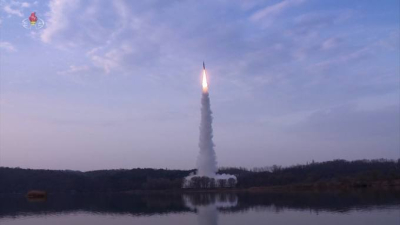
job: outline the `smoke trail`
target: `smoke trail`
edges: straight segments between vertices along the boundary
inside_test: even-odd
[[[224,174],[216,174],[217,168],[216,154],[214,150],[213,136],[212,121],[212,113],[210,104],[210,100],[208,90],[208,86],[206,72],[204,62],[203,63],[203,76],[202,85],[203,89],[201,101],[201,115],[200,130],[199,145],[200,151],[197,160],[197,174],[192,174],[188,176],[183,180],[182,187],[185,188],[220,188],[235,187],[237,180],[234,175]]]
[[[216,155],[214,149],[214,144],[212,138],[213,138],[212,121],[212,113],[210,105],[210,101],[209,94],[207,89],[205,89],[202,94],[201,105],[201,115],[200,132],[199,145],[200,151],[197,160],[197,175],[211,177],[215,176],[217,169]]]

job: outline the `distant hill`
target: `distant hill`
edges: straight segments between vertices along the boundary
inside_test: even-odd
[[[196,170],[138,169],[101,170],[85,172],[65,170],[42,170],[0,167],[0,193],[25,193],[31,190],[44,190],[48,192],[75,192],[79,193],[90,192],[120,192],[136,190],[166,190],[181,189],[182,179]],[[220,168],[219,173],[236,175],[238,179],[237,188],[264,187],[307,184],[319,187],[329,186],[344,187],[364,187],[374,184],[396,185],[400,178],[400,161],[380,159],[378,160],[362,160],[352,161],[338,160],[285,167],[276,166],[252,169],[238,168]]]

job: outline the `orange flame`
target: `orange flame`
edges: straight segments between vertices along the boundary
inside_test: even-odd
[[[207,71],[203,70],[203,74],[202,81],[203,92],[207,92],[208,90],[208,86],[206,72]]]

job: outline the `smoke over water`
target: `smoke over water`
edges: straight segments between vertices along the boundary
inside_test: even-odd
[[[199,145],[200,151],[197,160],[197,174],[186,177],[184,182],[183,187],[202,188],[229,187],[234,187],[236,183],[236,177],[232,175],[224,174],[216,174],[217,170],[217,165],[216,154],[214,150],[213,136],[212,121],[213,120],[208,89],[208,86],[205,68],[203,63],[203,79],[202,83],[203,87],[201,102],[201,115],[200,130]],[[203,178],[201,179],[195,179],[197,178]],[[203,179],[208,178],[210,179]]]
[[[202,92],[201,107],[201,115],[200,132],[199,145],[200,151],[197,160],[197,175],[211,177],[215,175],[217,171],[217,166],[216,155],[214,149],[214,144],[212,138],[213,138],[212,119],[212,112],[210,106],[210,100],[208,90]]]

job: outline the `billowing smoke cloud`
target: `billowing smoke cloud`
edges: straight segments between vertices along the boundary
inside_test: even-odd
[[[213,120],[211,108],[206,75],[205,71],[204,62],[203,65],[203,89],[201,103],[201,117],[200,130],[199,145],[200,151],[197,160],[197,174],[186,177],[183,184],[183,187],[201,188],[230,187],[234,187],[236,184],[236,177],[232,175],[224,174],[216,174],[217,170],[217,165],[216,154],[214,150],[213,136],[212,121]],[[205,177],[210,179],[204,179]]]
[[[217,166],[216,155],[214,149],[214,144],[212,138],[213,138],[212,119],[212,113],[210,105],[210,100],[208,91],[203,91],[202,95],[201,104],[201,115],[200,132],[199,145],[200,151],[197,160],[197,176],[205,176],[210,177],[214,176],[217,170]]]

